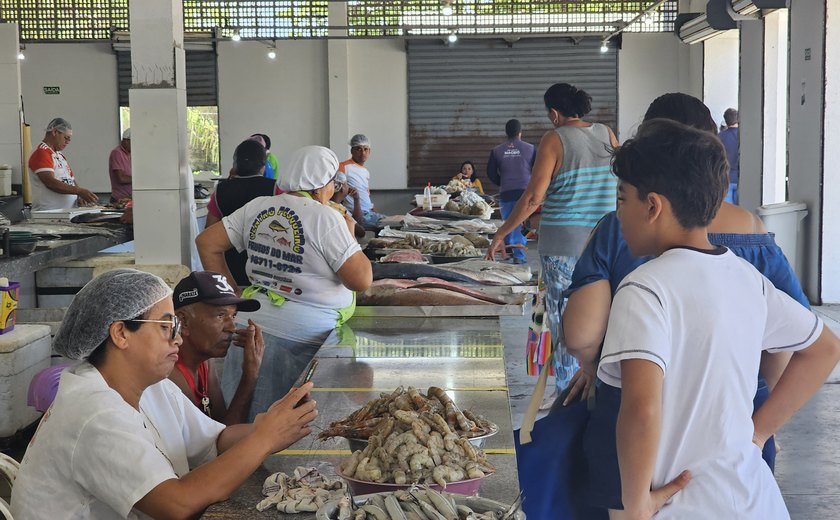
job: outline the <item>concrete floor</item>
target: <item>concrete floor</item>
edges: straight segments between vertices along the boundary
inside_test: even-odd
[[[781,449],[777,457],[775,474],[793,520],[833,520],[840,517],[840,408],[840,366],[838,366],[818,393],[782,429],[777,436]],[[525,375],[524,346],[530,316],[501,318],[501,331],[505,349],[506,368],[513,427],[519,428],[537,378]],[[840,335],[840,305],[825,305],[813,309],[836,334]],[[539,268],[535,242],[529,242],[528,262],[537,274]],[[553,387],[553,378],[549,378],[547,395]]]

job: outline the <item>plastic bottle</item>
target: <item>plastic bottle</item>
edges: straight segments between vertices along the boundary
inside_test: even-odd
[[[424,189],[423,198],[423,211],[430,211],[434,208],[432,206],[432,201],[431,186],[429,181]]]

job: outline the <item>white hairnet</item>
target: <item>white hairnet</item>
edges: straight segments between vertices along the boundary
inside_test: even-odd
[[[48,132],[54,130],[64,133],[72,129],[71,125],[63,118],[58,117],[51,120],[48,124],[45,130]]]
[[[362,134],[355,134],[351,139],[349,143],[351,147],[360,146],[370,146],[370,141],[366,135]]]
[[[324,147],[311,145],[299,149],[291,154],[286,164],[286,174],[282,176],[279,182],[281,189],[288,192],[297,191],[307,191],[321,188],[328,184],[336,175],[339,165],[338,158],[332,150]]]
[[[113,322],[132,319],[142,315],[157,303],[171,295],[172,291],[166,283],[158,276],[132,269],[123,268],[106,272],[85,285],[75,297],[68,309],[53,342],[54,351],[68,358],[78,360],[86,359],[109,335],[109,327]]]

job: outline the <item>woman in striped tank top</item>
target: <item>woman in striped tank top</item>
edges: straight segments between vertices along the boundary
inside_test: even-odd
[[[541,260],[541,274],[546,290],[546,314],[555,348],[554,360],[558,393],[564,391],[577,368],[577,362],[557,342],[563,291],[569,286],[575,264],[586,243],[588,236],[601,217],[615,208],[617,182],[610,169],[611,149],[618,146],[617,140],[610,128],[602,124],[585,121],[580,119],[591,111],[591,95],[567,83],[558,83],[551,86],[543,96],[548,116],[555,128],[544,135],[539,145],[530,183],[514,209],[494,237],[486,256],[492,260],[499,251],[504,255],[504,237],[521,224],[542,204],[542,217],[539,230],[539,252]]]

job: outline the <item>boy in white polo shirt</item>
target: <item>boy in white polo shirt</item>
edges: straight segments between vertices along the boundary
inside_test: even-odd
[[[672,121],[657,119],[642,124],[636,136],[616,151],[612,168],[620,180],[617,212],[625,238],[634,256],[657,255],[655,259],[636,269],[621,282],[613,301],[598,374],[605,383],[623,388],[617,428],[617,440],[624,511],[610,511],[611,519],[648,519],[658,512],[657,520],[727,518],[770,520],[789,518],[781,493],[767,465],[762,461],[759,447],[817,391],[840,357],[840,342],[815,315],[777,289],[747,262],[708,241],[706,227],[717,212],[728,186],[728,168],[722,144],[714,136]],[[752,409],[761,350],[796,352],[770,398],[753,416]]]

